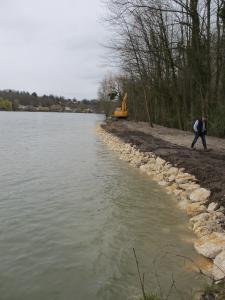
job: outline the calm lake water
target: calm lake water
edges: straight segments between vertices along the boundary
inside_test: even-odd
[[[180,254],[196,259],[197,257],[190,240],[193,236],[189,230],[186,216],[176,208],[175,200],[171,198],[155,183],[125,162],[120,161],[117,156],[104,145],[95,134],[95,127],[104,118],[98,115],[47,113],[24,113],[0,112],[0,156],[1,160],[0,175],[0,300],[121,300],[132,299],[141,294],[132,248],[135,247],[140,263],[140,268],[145,274],[146,289],[156,291],[160,286],[165,293],[169,290],[173,276],[179,291],[188,292],[201,285],[201,281],[195,273],[189,271],[184,259],[176,256]],[[178,292],[174,292],[170,299],[181,299]]]

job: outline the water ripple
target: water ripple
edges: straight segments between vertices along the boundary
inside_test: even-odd
[[[170,283],[172,271],[181,290],[188,291],[199,284],[194,275],[184,271],[177,260],[176,254],[180,253],[195,258],[195,254],[190,243],[184,242],[193,236],[187,228],[186,217],[176,210],[174,201],[159,187],[126,163],[121,161],[98,140],[93,130],[102,117],[93,115],[34,113],[0,113],[0,156],[5,158],[1,164],[0,175],[1,179],[0,184],[0,290],[1,300],[47,300],[51,299],[62,300],[66,299],[87,300],[120,300],[133,299],[140,291],[132,249],[134,247],[138,254],[142,271],[146,273],[146,287],[154,290],[156,286],[154,268],[160,273],[162,285],[166,290]],[[157,267],[153,264],[157,260]],[[173,294],[173,300],[177,299]]]

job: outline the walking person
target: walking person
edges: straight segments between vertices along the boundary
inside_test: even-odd
[[[201,137],[202,143],[205,150],[207,150],[206,138],[207,130],[207,117],[203,117],[200,119],[195,121],[193,128],[195,133],[195,136],[191,146],[192,149],[194,149],[194,147],[199,137]]]

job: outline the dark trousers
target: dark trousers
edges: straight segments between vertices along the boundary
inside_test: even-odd
[[[191,146],[191,148],[195,148],[194,147],[199,137],[201,137],[202,143],[205,149],[207,149],[206,139],[206,135],[203,133],[195,133],[195,136]]]

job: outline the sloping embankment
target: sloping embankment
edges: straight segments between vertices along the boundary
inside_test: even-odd
[[[119,154],[121,159],[125,160],[135,167],[146,173],[161,185],[165,187],[168,193],[172,193],[177,197],[179,207],[187,212],[194,232],[197,236],[194,246],[198,253],[213,260],[214,264],[212,270],[213,279],[219,280],[225,278],[225,233],[224,228],[225,222],[224,209],[223,205],[225,201],[224,197],[225,193],[225,157],[221,152],[218,156],[210,152],[194,152],[187,148],[173,144],[140,131],[130,130],[122,123],[118,122],[114,122],[103,125],[97,131],[108,146]]]

